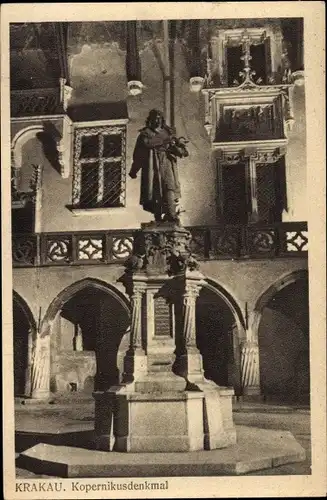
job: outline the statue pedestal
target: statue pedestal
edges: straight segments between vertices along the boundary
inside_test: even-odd
[[[96,406],[96,418],[95,427],[98,449],[128,452],[172,452],[222,448],[236,443],[236,436],[232,418],[232,402],[233,390],[220,387],[204,378],[201,355],[196,345],[196,299],[204,282],[204,278],[189,250],[190,234],[183,228],[166,224],[152,224],[138,232],[135,238],[134,255],[127,263],[127,268],[122,280],[131,299],[132,309],[130,346],[126,354],[123,384],[104,392],[95,392]]]
[[[151,452],[156,451],[165,452],[190,451],[203,449],[203,423],[202,419],[203,407],[203,393],[182,391],[144,392],[133,391],[126,387],[115,391],[117,417],[114,422],[115,450],[129,452]]]

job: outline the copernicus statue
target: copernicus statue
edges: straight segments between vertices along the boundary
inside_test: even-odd
[[[160,111],[153,109],[150,112],[146,121],[146,126],[140,130],[135,147],[133,157],[133,163],[129,174],[131,178],[136,178],[139,171],[141,171],[141,184],[140,203],[145,210],[154,214],[156,221],[179,222],[177,210],[177,204],[181,195],[177,166],[177,158],[183,158],[188,156],[185,139],[176,137],[172,128],[166,125],[163,115]]]

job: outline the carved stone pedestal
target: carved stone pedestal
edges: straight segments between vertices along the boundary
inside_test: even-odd
[[[98,449],[128,452],[174,452],[221,448],[235,443],[236,437],[232,417],[232,400],[233,390],[220,387],[204,378],[201,354],[196,345],[196,299],[205,280],[189,250],[190,233],[183,228],[166,223],[158,224],[153,223],[144,227],[135,235],[134,254],[126,264],[126,271],[121,280],[131,298],[132,310],[130,345],[125,358],[123,384],[102,393],[95,393],[96,405],[96,432]]]

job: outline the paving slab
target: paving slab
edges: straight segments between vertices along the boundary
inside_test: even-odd
[[[237,444],[227,448],[218,450],[174,453],[129,453],[105,452],[67,446],[59,446],[42,443],[36,445],[22,452],[19,457],[19,466],[35,473],[63,477],[135,477],[178,476],[203,476],[240,475],[255,471],[277,467],[283,464],[305,461],[305,451],[289,431],[270,430],[244,426],[237,426]]]

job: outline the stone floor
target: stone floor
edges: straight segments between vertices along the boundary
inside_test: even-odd
[[[15,413],[15,423],[17,435],[16,442],[16,452],[18,453],[40,442],[46,442],[54,444],[62,444],[52,437],[68,436],[87,436],[93,430],[94,416],[94,406],[92,400],[76,401],[72,404],[66,401],[43,405],[17,405]],[[306,450],[306,458],[304,462],[284,465],[277,467],[248,473],[248,475],[260,475],[310,474],[311,452],[310,429],[310,413],[307,408],[299,406],[288,406],[284,404],[240,403],[235,402],[234,407],[234,420],[236,425],[272,430],[285,430],[290,431],[298,442]],[[43,475],[36,475],[26,470],[16,467],[17,477],[32,478],[47,477]],[[67,443],[71,446],[79,446],[79,438],[75,444],[73,439]],[[39,439],[34,439],[37,434]]]

